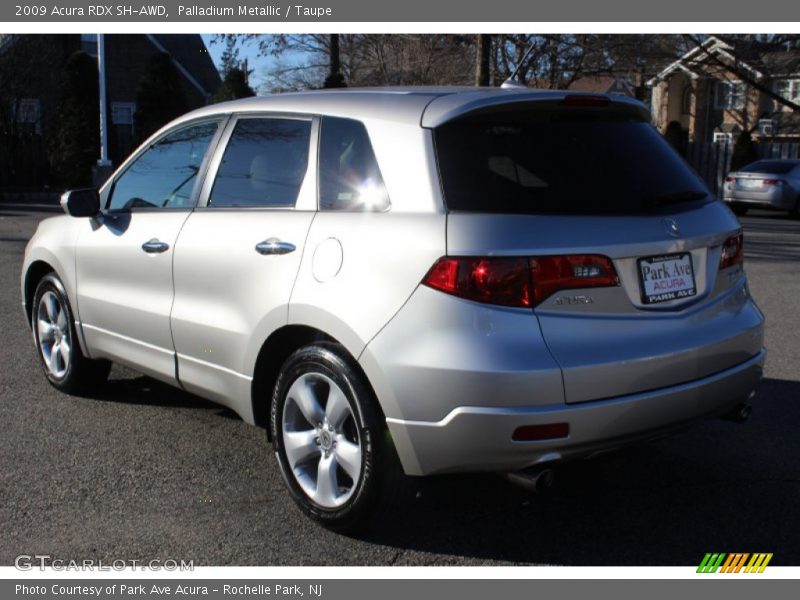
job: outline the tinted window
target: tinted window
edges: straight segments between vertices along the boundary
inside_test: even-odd
[[[436,147],[447,207],[451,210],[499,213],[555,214],[634,214],[653,210],[662,205],[708,199],[706,187],[650,124],[627,114],[606,111],[574,110],[537,110],[505,112],[462,119],[443,125],[435,131]]]
[[[115,182],[108,207],[112,209],[126,209],[139,207],[178,208],[190,207],[192,203],[191,194],[203,159],[217,128],[218,123],[204,123],[176,131],[159,140],[135,160]]]
[[[800,162],[794,161],[763,160],[761,161],[757,161],[741,169],[742,172],[754,172],[774,174],[787,174],[800,164]]]
[[[319,157],[320,191],[319,205],[322,210],[348,210],[379,211],[388,209],[390,204],[387,192],[366,130],[363,124],[355,120],[325,117],[322,123]]]
[[[295,205],[307,168],[311,125],[309,121],[282,119],[248,119],[238,120],[226,149],[209,198],[209,206],[224,207],[277,206],[291,207]]]

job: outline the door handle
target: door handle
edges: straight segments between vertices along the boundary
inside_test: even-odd
[[[153,238],[142,244],[142,250],[148,253],[163,253],[169,249],[169,244],[162,242],[155,238]]]
[[[284,242],[277,238],[273,237],[263,241],[255,245],[255,249],[259,254],[266,255],[281,255],[290,253],[296,250],[296,246],[288,242]]]

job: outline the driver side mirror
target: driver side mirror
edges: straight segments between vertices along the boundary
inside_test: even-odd
[[[99,195],[96,189],[78,189],[76,190],[67,190],[61,197],[60,203],[66,214],[75,217],[95,217],[100,211],[100,202]]]

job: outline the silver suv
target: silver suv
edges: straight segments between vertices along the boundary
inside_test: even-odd
[[[266,427],[290,494],[309,515],[332,527],[348,527],[362,520],[397,463],[411,476],[463,471],[521,471],[594,454],[656,435],[695,419],[744,409],[762,375],[763,316],[751,298],[743,269],[743,240],[739,223],[660,137],[642,104],[625,98],[552,91],[416,88],[286,94],[208,106],[167,125],[134,153],[100,190],[69,191],[61,200],[68,215],[43,221],[26,249],[21,294],[45,375],[56,388],[72,394],[100,384],[113,360],[231,408],[247,422]]]

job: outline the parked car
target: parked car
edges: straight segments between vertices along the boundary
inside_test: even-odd
[[[22,298],[45,376],[55,388],[74,394],[103,382],[113,361],[227,406],[247,422],[265,427],[290,494],[313,519],[340,529],[362,522],[398,464],[408,476],[470,471],[520,472],[536,479],[560,461],[589,457],[634,441],[646,440],[703,417],[745,412],[763,371],[763,316],[751,298],[743,268],[743,235],[738,221],[705,187],[653,127],[645,106],[628,98],[554,91],[422,88],[282,94],[208,106],[172,122],[141,146],[100,189],[67,192],[61,201],[68,215],[44,220],[27,246],[22,273]]]
[[[782,159],[765,159],[756,161],[728,175],[723,186],[723,200],[728,203],[736,214],[743,215],[751,208],[787,211],[796,218],[800,218],[800,160]]]

